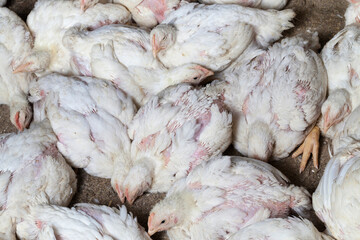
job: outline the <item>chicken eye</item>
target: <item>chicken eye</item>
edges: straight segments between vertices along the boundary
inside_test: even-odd
[[[162,219],[161,224],[164,224],[165,222],[165,220],[163,220]]]
[[[199,78],[197,77],[192,78],[195,80],[196,80]]]

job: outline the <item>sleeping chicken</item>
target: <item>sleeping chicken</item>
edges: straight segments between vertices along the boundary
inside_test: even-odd
[[[319,146],[319,140],[320,132],[330,139],[334,139],[337,133],[341,131],[347,118],[352,111],[360,105],[360,77],[359,79],[360,68],[359,64],[360,60],[359,49],[360,51],[360,24],[356,23],[347,26],[333,37],[324,47],[321,53],[327,72],[328,78],[328,97],[321,108],[321,117],[316,127],[312,131],[306,139],[300,149],[295,154],[295,156],[303,152],[303,162],[308,160],[312,152],[314,160],[318,158],[318,153],[314,149]]]
[[[196,84],[200,82],[205,78],[213,74],[212,72],[196,64],[189,64],[169,69],[164,67],[157,59],[152,56],[152,51],[148,32],[139,28],[121,25],[108,25],[92,31],[75,27],[67,31],[63,39],[64,45],[71,50],[72,59],[82,63],[81,65],[73,64],[75,67],[74,72],[83,75],[96,77],[112,81],[118,86],[128,93],[139,105],[143,105],[149,98],[169,86],[184,82],[188,82]]]
[[[225,83],[221,82],[213,86],[224,90],[225,103],[234,115],[233,143],[236,149],[243,155],[265,161],[287,157],[294,148],[301,143],[316,121],[320,114],[321,105],[325,99],[326,93],[327,75],[321,59],[311,48],[318,45],[318,39],[315,33],[310,40],[299,37],[287,38],[275,44],[266,51],[253,46],[246,50],[238,60],[217,77],[225,80]]]
[[[68,166],[56,147],[56,137],[52,131],[49,122],[46,120],[40,123],[33,123],[30,128],[19,134],[4,134],[0,135],[0,233],[5,234],[7,239],[11,239],[11,233],[6,232],[13,230],[15,224],[25,216],[30,205],[43,204],[54,204],[67,206],[76,190],[76,176],[73,170]]]
[[[43,240],[55,239],[70,240],[78,239],[95,240],[150,240],[150,238],[132,215],[128,213],[125,206],[120,207],[119,209],[95,205],[91,204],[81,203],[70,209],[63,207],[47,205],[39,205],[30,208],[30,212],[25,221],[18,225],[17,232],[21,239],[34,240],[34,239]]]
[[[130,13],[123,6],[116,4],[97,4],[83,13],[80,9],[79,1],[64,1],[40,0],[36,2],[34,9],[28,14],[27,23],[31,31],[35,38],[33,53],[27,56],[19,67],[14,72],[36,72],[40,73],[45,71],[45,73],[52,72],[56,72],[64,74],[74,74],[71,70],[71,56],[69,51],[63,45],[62,38],[66,30],[74,26],[82,26],[91,29],[95,29],[104,25],[115,23],[127,23],[130,19]],[[72,58],[74,64],[81,65],[82,62]]]
[[[309,193],[304,189],[287,183],[287,178],[280,172],[269,164],[256,160],[239,157],[231,157],[225,156],[215,158],[196,167],[187,177],[180,180],[173,185],[163,200],[156,204],[150,213],[148,221],[148,231],[150,235],[160,231],[166,230],[170,239],[228,239],[232,234],[249,225],[270,218],[287,217],[291,209],[301,214],[305,214],[311,207]]]
[[[224,69],[246,49],[251,43],[255,41],[262,46],[266,46],[270,43],[280,38],[283,31],[294,26],[290,22],[295,15],[292,10],[276,11],[275,10],[269,11],[243,7],[238,5],[226,4],[221,4],[207,5],[195,3],[190,3],[184,5],[175,11],[169,14],[163,22],[152,30],[150,35],[153,52],[165,66],[172,67],[190,63],[194,63],[199,64],[213,71],[220,71]]]
[[[209,92],[209,88],[195,88],[187,84],[181,84],[168,88],[153,98],[138,111],[130,125],[128,132],[130,137],[133,141],[131,147],[131,153],[133,165],[124,181],[124,189],[127,200],[131,203],[145,191],[156,192],[166,192],[175,181],[188,175],[194,167],[214,156],[223,152],[231,142],[231,134],[232,118],[230,113],[225,109],[221,96]]]
[[[274,218],[265,220],[251,225],[244,228],[235,234],[231,236],[228,240],[330,240],[334,239],[324,233],[320,233],[316,228],[309,220],[305,219],[301,219],[292,217],[289,217],[284,219],[280,218]]]
[[[334,140],[335,144],[335,156],[331,159],[327,165],[323,176],[313,196],[313,203],[314,209],[319,218],[324,222],[328,230],[335,238],[340,240],[353,239],[358,239],[360,235],[360,231],[359,226],[360,216],[359,212],[360,206],[359,200],[360,196],[360,123],[360,107],[357,107],[350,115],[344,125],[344,129],[340,133]]]
[[[57,145],[59,150],[73,167],[80,168],[84,168],[89,174],[100,177],[107,178],[112,178],[112,183],[119,196],[123,195],[116,183],[122,182],[125,177],[125,173],[130,160],[130,140],[127,134],[127,127],[135,114],[136,108],[131,99],[126,94],[109,83],[101,80],[87,77],[67,77],[56,74],[51,74],[41,78],[37,82],[33,82],[30,86],[30,99],[34,104],[34,112],[35,120],[40,120],[46,117],[50,120],[51,125],[57,137]]]
[[[30,53],[33,42],[33,39],[25,23],[13,12],[6,8],[0,8],[0,56],[1,54],[0,63],[0,104],[7,104],[10,108],[10,119],[13,125],[20,131],[24,130],[30,123],[32,116],[32,109],[27,100],[28,89],[28,85],[32,77],[31,74],[27,73],[13,74],[12,72],[23,59]]]

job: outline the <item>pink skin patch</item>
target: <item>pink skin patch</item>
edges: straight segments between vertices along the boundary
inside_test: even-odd
[[[358,73],[351,67],[350,67],[349,71],[350,79],[350,83],[351,87],[354,87],[355,83],[355,82],[359,82],[360,81]],[[360,24],[360,21],[359,22]]]
[[[39,220],[37,220],[35,221],[35,225],[36,225],[38,229],[42,229],[43,225],[43,222]]]
[[[88,69],[87,65],[86,67],[86,62],[82,59],[78,57],[74,56],[73,55],[72,60],[80,74],[80,75],[85,76],[91,77],[92,75],[92,73],[90,69]]]
[[[193,190],[197,189],[201,189],[202,188],[202,184],[201,183],[197,181],[198,182],[193,182],[188,185],[188,187],[191,189],[195,189]]]
[[[248,106],[250,95],[251,94],[247,95],[247,96],[243,103],[242,107],[242,111],[244,115],[247,115],[248,113]]]
[[[101,225],[103,224],[104,220],[102,216],[102,212],[100,211],[95,210],[97,209],[82,207],[77,207],[76,209],[81,211],[85,213],[87,215],[93,218],[94,219]]]
[[[141,150],[145,150],[154,146],[155,144],[156,137],[161,133],[159,132],[152,134],[142,139],[140,143],[138,144],[138,148]]]
[[[203,161],[204,157],[209,155],[209,150],[201,144],[198,144],[198,147],[193,155],[191,156],[194,160],[190,162],[189,167],[187,171],[187,175],[188,174],[197,166]]]
[[[145,7],[149,9],[154,13],[155,17],[160,24],[165,18],[165,13],[167,9],[167,5],[166,0],[144,0],[139,4],[138,3],[137,7],[140,6]]]
[[[201,125],[200,126],[199,129],[195,132],[194,139],[197,140],[204,129],[209,123],[211,119],[211,113],[212,112],[208,111],[203,114],[200,115],[199,118],[197,118],[196,122]]]
[[[161,152],[163,160],[164,160],[164,166],[167,166],[170,161],[171,155],[171,144],[170,146]]]

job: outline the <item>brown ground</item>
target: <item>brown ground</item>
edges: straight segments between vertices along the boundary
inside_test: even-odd
[[[295,27],[284,34],[290,36],[310,30],[319,32],[320,39],[322,46],[336,33],[343,28],[344,22],[344,13],[348,3],[344,0],[289,0],[288,8],[294,9],[297,14],[294,22]],[[92,177],[87,174],[82,170],[78,170],[78,191],[73,200],[72,204],[80,202],[87,202],[115,206],[121,204],[115,193],[111,188],[109,180]],[[329,157],[327,151],[326,139],[321,139],[320,160],[320,170],[316,170],[310,163],[301,175],[298,171],[300,163],[300,158],[296,160],[289,158],[271,163],[284,173],[294,184],[306,187],[312,193],[315,189],[321,177]],[[141,225],[146,226],[148,212],[151,210],[152,206],[164,196],[163,194],[146,194],[135,202],[133,206],[128,206],[128,208],[137,217]],[[29,12],[35,1],[33,0],[12,0],[8,2],[9,8],[16,12],[24,19]],[[0,133],[16,131],[9,121],[9,112],[8,108],[4,106],[0,106]],[[314,215],[311,220],[321,229],[323,228],[321,223]],[[168,239],[162,234],[156,234],[153,239]],[[236,150],[228,149],[227,154],[236,154]]]

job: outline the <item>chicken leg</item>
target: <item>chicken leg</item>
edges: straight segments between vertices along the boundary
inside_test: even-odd
[[[320,130],[318,126],[315,126],[310,132],[307,136],[304,141],[297,150],[293,153],[292,158],[295,158],[301,154],[302,154],[302,158],[299,172],[301,173],[303,172],[310,157],[310,154],[312,154],[313,158],[314,167],[318,169],[318,158],[319,144]]]

